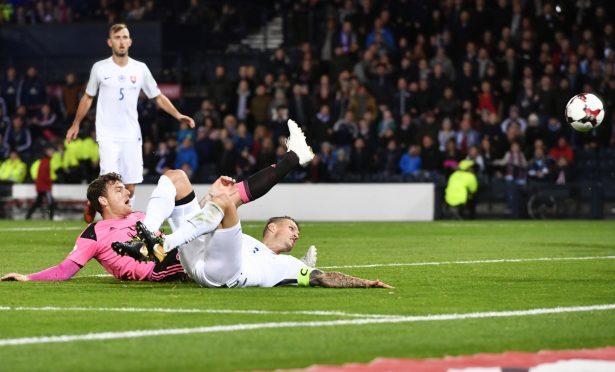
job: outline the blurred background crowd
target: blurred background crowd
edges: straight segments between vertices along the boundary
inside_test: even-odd
[[[159,70],[151,70],[159,83],[179,84],[185,96],[175,101],[184,113],[193,115],[195,128],[182,127],[143,96],[138,108],[144,143],[145,180],[152,183],[168,168],[183,168],[195,182],[208,182],[222,174],[238,178],[276,162],[285,152],[286,120],[293,117],[304,129],[317,155],[309,167],[291,176],[295,182],[405,182],[445,180],[464,159],[473,159],[481,184],[497,179],[521,185],[531,182],[565,184],[589,178],[615,179],[615,134],[613,130],[615,98],[615,5],[609,1],[444,0],[438,1],[329,0],[229,2],[199,1],[140,1],[0,0],[0,28],[39,27],[44,24],[115,23],[159,22],[189,29],[193,37],[173,42],[200,45],[205,37],[209,48],[222,52],[202,65],[188,54],[180,67],[173,58],[163,59]],[[5,54],[0,81],[0,180],[27,183],[29,166],[42,156],[47,146],[55,148],[54,162],[59,182],[80,183],[89,181],[98,173],[93,111],[84,122],[79,140],[65,146],[64,137],[85,86],[92,60],[83,60],[83,71],[67,69],[61,73],[40,73],[40,66],[16,66]],[[603,99],[607,113],[601,126],[588,133],[575,132],[567,125],[563,110],[570,97],[581,92],[593,92]],[[239,41],[277,17],[282,20],[282,44],[271,49],[242,47]],[[133,58],[149,61],[133,53]]]

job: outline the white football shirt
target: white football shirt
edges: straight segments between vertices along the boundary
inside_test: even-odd
[[[109,140],[116,141],[141,141],[141,130],[138,122],[137,103],[141,89],[149,99],[155,98],[161,93],[150,71],[145,63],[130,58],[127,64],[122,67],[114,63],[111,56],[110,58],[94,63],[86,89],[86,94],[93,97],[98,94],[98,100],[96,108],[96,133],[97,141]]]
[[[248,235],[243,234],[242,239],[242,258],[241,273],[238,279],[238,287],[271,287],[283,285],[297,285],[300,270],[307,267],[303,262],[292,256],[284,254],[280,255],[272,251],[264,244],[258,240]]]

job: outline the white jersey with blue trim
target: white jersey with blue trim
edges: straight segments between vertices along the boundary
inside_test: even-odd
[[[301,268],[308,268],[303,262],[292,256],[284,254],[280,255],[275,253],[264,244],[258,240],[248,235],[243,234],[242,241],[242,260],[241,273],[238,279],[238,287],[272,287],[284,285],[296,285]]]
[[[96,136],[98,141],[110,140],[115,141],[141,141],[141,131],[138,121],[137,104],[141,89],[150,100],[161,94],[156,82],[146,64],[130,58],[125,66],[118,66],[111,57],[95,63],[92,68],[85,93],[93,97],[98,95],[96,110]]]

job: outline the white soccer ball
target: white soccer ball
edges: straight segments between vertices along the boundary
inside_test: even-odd
[[[571,98],[567,103],[565,112],[567,121],[575,130],[582,132],[590,131],[600,125],[605,115],[603,102],[598,97],[593,94],[587,93],[582,93]]]

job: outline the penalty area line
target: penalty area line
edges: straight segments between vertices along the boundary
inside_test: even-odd
[[[446,314],[415,316],[403,316],[391,318],[354,319],[327,321],[285,322],[275,322],[246,324],[220,325],[190,328],[159,329],[93,333],[77,335],[66,335],[18,338],[0,339],[0,347],[38,344],[61,343],[84,341],[93,341],[181,335],[245,331],[267,329],[300,328],[329,327],[334,326],[380,324],[409,323],[415,322],[456,320],[490,318],[531,316],[552,314],[586,312],[615,310],[615,304],[531,309],[527,310],[487,312],[479,312],[460,314]]]
[[[615,256],[588,256],[586,257],[553,257],[533,258],[503,259],[481,260],[450,261],[430,262],[398,263],[369,264],[359,265],[347,265],[325,266],[319,266],[319,268],[326,269],[360,268],[384,267],[407,266],[426,266],[449,265],[478,264],[503,263],[533,262],[556,261],[594,260],[615,259]]]

